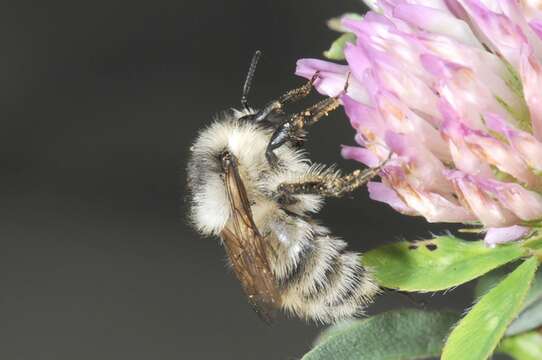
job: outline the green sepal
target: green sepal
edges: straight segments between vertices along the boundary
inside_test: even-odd
[[[339,38],[334,41],[329,49],[323,53],[326,58],[333,60],[344,60],[345,58],[344,53],[344,49],[347,43],[354,43],[356,40],[356,35],[352,33],[343,33]]]

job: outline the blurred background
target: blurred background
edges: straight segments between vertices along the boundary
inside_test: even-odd
[[[2,205],[0,209],[0,358],[7,359],[263,359],[298,359],[307,351],[320,329],[316,325],[285,317],[270,327],[260,321],[248,305],[233,274],[225,268],[225,254],[216,239],[204,239],[189,228],[186,219],[184,169],[190,144],[198,129],[209,123],[214,113],[239,104],[241,86],[253,51],[260,48],[263,52],[250,100],[256,106],[303,82],[293,75],[297,58],[319,57],[337,35],[326,28],[325,19],[350,11],[362,12],[361,1],[259,0],[200,1],[85,1],[12,2],[1,5],[0,108],[2,113],[0,185]],[[329,201],[319,218],[359,252],[399,239],[419,239],[445,230],[398,214],[386,206],[369,200],[365,189],[346,199]],[[356,164],[340,159],[339,144],[353,144],[353,133],[341,109],[313,129],[307,146],[314,160],[352,170]],[[442,297],[437,294],[423,297],[427,307],[463,309],[469,304],[470,286],[463,286]],[[368,311],[374,314],[396,306],[421,306],[396,294],[384,294]]]

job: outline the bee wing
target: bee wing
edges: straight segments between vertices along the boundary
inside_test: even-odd
[[[268,246],[259,232],[254,222],[245,187],[236,168],[236,164],[231,162],[225,170],[225,182],[232,215],[232,221],[220,234],[223,241],[230,261],[237,277],[241,283],[244,291],[257,314],[266,322],[270,322],[272,310],[280,305],[280,296],[276,286],[274,278],[269,265],[267,247]]]

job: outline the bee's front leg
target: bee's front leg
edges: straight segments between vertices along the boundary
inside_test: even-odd
[[[350,74],[348,74],[343,91],[337,95],[323,100],[298,113],[294,114],[287,120],[278,126],[272,135],[266,151],[266,157],[271,164],[276,163],[276,157],[273,152],[277,148],[290,141],[302,143],[305,137],[306,128],[316,123],[322,118],[326,116],[340,106],[340,97],[347,92],[349,82]]]
[[[295,102],[309,95],[312,91],[314,82],[318,79],[319,74],[317,71],[312,78],[308,82],[301,86],[297,88],[291,90],[282,95],[279,99],[271,101],[263,108],[255,114],[254,120],[258,122],[263,120],[273,112],[282,112],[282,107],[286,104]]]
[[[328,98],[317,103],[302,112],[292,115],[288,120],[279,125],[279,126],[272,135],[266,151],[268,158],[272,157],[271,153],[285,143],[290,141],[301,142],[305,139],[305,129],[319,121],[323,117],[328,115],[332,111],[338,108],[340,105],[338,98],[334,97],[332,98]]]

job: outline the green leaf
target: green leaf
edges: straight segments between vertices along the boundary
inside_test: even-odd
[[[332,60],[345,60],[344,53],[344,49],[347,43],[352,43],[356,41],[356,35],[352,33],[344,33],[337,39],[333,42],[329,50],[325,51],[324,54],[325,57]]]
[[[445,338],[454,322],[460,317],[456,314],[451,312],[434,312],[409,309],[404,309],[377,315],[366,319],[353,321],[338,328],[332,327],[316,346],[301,359],[306,360],[404,360],[425,358],[439,355]]]
[[[474,291],[474,295],[475,299],[479,299],[484,295],[490,290],[497,285],[511,272],[517,267],[518,263],[510,263],[493,270],[478,279]]]
[[[533,331],[533,332],[526,333],[504,339],[499,346],[498,351],[505,353],[517,360],[538,360],[542,359],[542,334]]]
[[[535,277],[532,284],[527,297],[525,301],[525,308],[529,307],[542,300],[542,269],[539,269],[536,273]]]
[[[515,335],[524,332],[534,329],[542,325],[542,268],[538,269],[527,296],[523,304],[522,309],[518,318],[514,320],[508,328],[505,334],[507,336]],[[475,297],[478,298],[482,296],[501,281],[511,270],[510,266],[505,266],[492,271],[479,279],[475,291]]]
[[[487,359],[492,353],[504,334],[507,327],[520,311],[539,263],[537,258],[531,257],[519,266],[502,281],[483,296],[463,319],[459,323],[452,332],[445,345],[441,360],[478,360]]]
[[[450,236],[441,236],[433,239],[415,242],[402,242],[386,245],[363,254],[362,262],[374,272],[377,281],[381,286],[406,291],[437,291],[456,286],[476,278],[495,268],[521,257],[526,252],[516,243],[502,245],[492,248],[486,247],[482,241],[466,241]]]
[[[540,327],[542,323],[542,301],[539,300],[534,304],[529,307],[525,308],[518,317],[509,327],[506,332],[507,336],[515,335],[521,333]]]
[[[365,319],[350,320],[346,320],[335,324],[322,331],[314,342],[314,346],[320,344],[339,333],[353,325],[357,324],[358,325],[369,318],[363,318]]]

